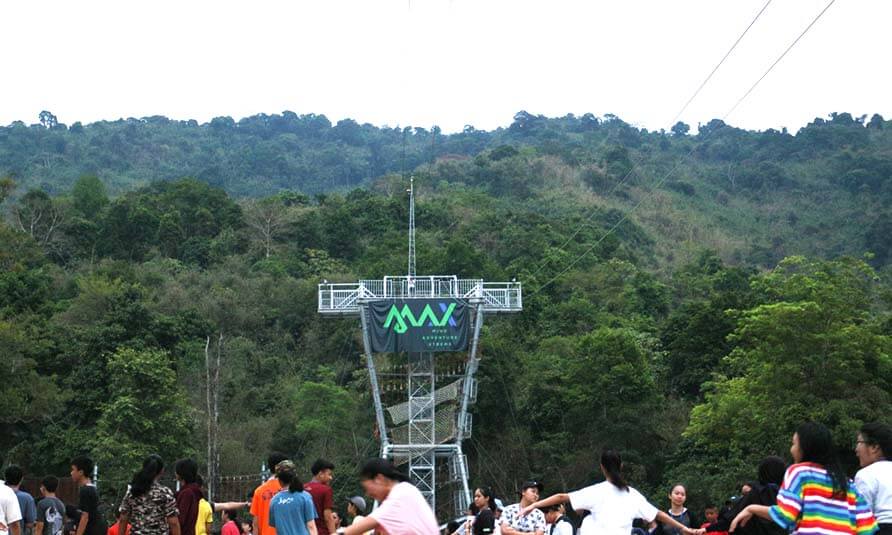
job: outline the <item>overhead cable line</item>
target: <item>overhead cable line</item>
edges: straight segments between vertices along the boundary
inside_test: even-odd
[[[678,119],[695,99],[717,71],[731,54],[770,4],[772,0],[767,1],[745,29],[738,37],[725,54],[677,113],[672,121],[670,125],[675,124]],[[557,250],[562,252],[566,246],[571,242],[594,217],[598,210],[593,209],[587,218],[579,225],[575,231]],[[617,181],[604,196],[609,196],[618,188],[623,185],[636,170],[640,163],[640,159],[639,162],[634,163],[629,170],[618,183]],[[530,276],[533,277],[539,273],[548,263],[548,259],[545,259]]]
[[[672,167],[673,168],[655,183],[649,194],[645,195],[593,244],[575,259],[564,269],[526,297],[531,297],[550,285],[561,276],[568,271],[600,244],[636,211],[644,201],[652,197],[660,186],[677,170],[681,163],[692,156],[697,147],[695,146]],[[817,14],[811,22],[771,65],[762,75],[738,100],[722,117],[723,123],[753,91],[759,84],[787,54],[808,32],[836,0],[830,0],[823,10]],[[714,133],[728,126],[724,124],[720,127],[709,131],[703,138],[704,140]]]

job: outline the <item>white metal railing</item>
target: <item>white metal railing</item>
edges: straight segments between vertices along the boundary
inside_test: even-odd
[[[325,314],[337,314],[358,315],[362,301],[381,299],[442,298],[462,299],[482,304],[484,312],[517,312],[522,310],[522,285],[518,282],[486,282],[481,279],[459,279],[454,276],[433,276],[411,277],[400,276],[374,280],[361,280],[355,283],[332,283],[324,282],[318,286],[318,312]]]

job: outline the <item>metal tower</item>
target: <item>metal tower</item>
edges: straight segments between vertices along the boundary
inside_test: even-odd
[[[478,345],[484,314],[518,312],[522,310],[522,288],[519,282],[491,282],[440,275],[415,276],[415,255],[414,180],[409,187],[409,260],[407,276],[386,276],[380,280],[362,280],[352,283],[323,283],[319,285],[318,310],[323,315],[358,316],[362,327],[364,352],[374,403],[382,457],[390,458],[397,464],[407,464],[410,479],[428,500],[436,513],[438,503],[437,494],[449,491],[441,511],[450,515],[461,515],[471,502],[467,462],[461,448],[462,441],[471,435],[470,405],[476,400],[476,373],[479,364]],[[446,385],[438,386],[438,380],[446,381]],[[448,475],[439,481],[438,474]]]

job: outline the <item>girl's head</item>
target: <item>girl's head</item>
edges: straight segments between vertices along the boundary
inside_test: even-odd
[[[480,487],[475,489],[473,503],[477,510],[481,510],[485,507],[495,510],[494,497],[493,490],[489,487]]]
[[[782,482],[786,467],[783,459],[777,456],[769,456],[762,460],[758,467],[758,478],[760,483],[764,485],[772,484],[780,486]]]
[[[877,461],[887,459],[892,453],[892,429],[889,425],[878,423],[867,423],[862,426],[858,434],[857,443],[855,449],[861,467],[868,466]]]
[[[297,474],[296,471],[296,466],[288,459],[277,464],[275,468],[276,477],[282,486],[287,488],[288,492],[293,493],[303,491],[303,482]]]
[[[142,469],[134,475],[131,484],[130,492],[132,496],[137,497],[141,496],[147,493],[155,481],[163,472],[164,463],[160,456],[154,454],[147,456],[143,463]]]
[[[684,485],[680,483],[673,485],[670,491],[669,496],[670,502],[673,507],[683,507],[686,500],[686,489]]]
[[[615,486],[623,490],[628,490],[628,485],[623,476],[622,471],[622,461],[619,453],[611,449],[606,449],[602,451],[600,462],[600,466],[605,478]]]
[[[808,462],[820,465],[827,471],[833,483],[834,495],[844,495],[848,487],[847,476],[838,461],[834,447],[831,433],[824,425],[813,422],[807,422],[798,426],[793,436],[790,451],[795,463]]]

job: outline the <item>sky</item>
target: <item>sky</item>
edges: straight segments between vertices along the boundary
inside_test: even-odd
[[[49,110],[65,124],[157,115],[206,122],[217,116],[243,117],[261,113],[325,114],[333,123],[345,118],[381,126],[439,126],[446,132],[460,131],[466,125],[487,130],[508,126],[517,111],[552,116],[612,113],[629,123],[652,130],[669,129],[680,109],[764,5],[766,0],[667,0],[559,1],[434,0],[216,1],[29,1],[0,2],[0,126],[18,120],[34,124],[40,111]],[[887,0],[837,0],[801,41],[726,121],[736,126],[756,130],[786,127],[792,131],[832,112],[892,116],[892,72],[886,66],[892,46],[892,34],[886,27],[892,18],[892,3]],[[680,119],[693,126],[723,116],[827,4],[828,0],[773,0],[747,35]]]

